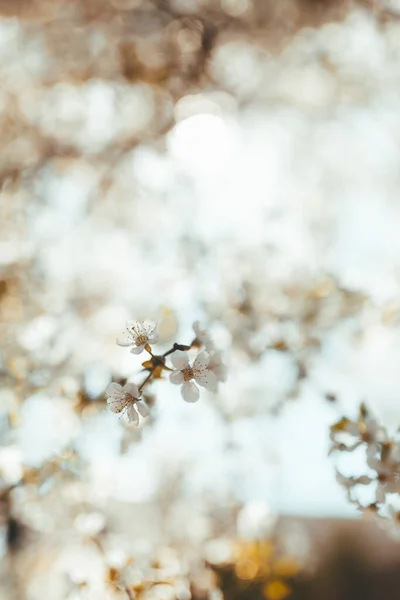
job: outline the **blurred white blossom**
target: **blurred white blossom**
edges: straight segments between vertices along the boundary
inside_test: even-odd
[[[345,475],[336,469],[336,478],[339,484],[345,488],[349,502],[354,504],[364,513],[373,513],[378,521],[394,517],[387,503],[387,494],[400,494],[400,445],[398,439],[389,436],[387,430],[370,413],[365,406],[361,403],[358,419],[353,420],[343,417],[331,427],[331,446],[330,453],[351,453],[361,448],[365,449],[365,473],[354,475]],[[371,489],[368,502],[364,501],[360,494],[360,486],[365,486]],[[394,520],[397,522],[397,516]]]
[[[227,376],[227,369],[222,359],[222,355],[219,351],[215,351],[210,354],[209,358],[208,369],[213,372],[216,377],[218,383],[221,382],[226,382]]]
[[[193,329],[196,336],[196,340],[201,344],[204,345],[205,349],[210,353],[214,348],[214,343],[210,336],[206,330],[201,328],[199,321],[195,321],[193,324]]]

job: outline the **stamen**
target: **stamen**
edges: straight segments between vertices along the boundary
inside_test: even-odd
[[[189,381],[192,379],[194,379],[194,370],[190,367],[186,367],[182,372],[184,379],[185,382]]]

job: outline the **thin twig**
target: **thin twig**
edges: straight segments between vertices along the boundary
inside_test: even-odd
[[[129,599],[130,600],[134,600],[134,596],[131,590],[126,586],[125,585],[124,590],[126,593]]]
[[[142,391],[143,388],[146,384],[152,377],[153,375],[153,371],[151,371],[142,383],[138,388],[139,391]]]
[[[162,355],[164,357],[168,356],[169,355],[177,350],[184,351],[190,350],[193,344],[193,343],[189,346],[181,344],[175,343],[174,343],[173,347]]]

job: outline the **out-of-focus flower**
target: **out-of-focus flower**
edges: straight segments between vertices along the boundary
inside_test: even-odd
[[[216,377],[218,383],[221,382],[225,382],[227,378],[227,370],[226,366],[223,362],[221,352],[215,351],[210,354],[208,366],[208,369],[213,372]]]
[[[200,345],[204,345],[205,349],[209,352],[213,351],[215,346],[213,341],[210,336],[206,330],[201,328],[199,321],[195,321],[193,324],[193,329],[196,337],[195,340]]]
[[[400,465],[396,457],[396,445],[390,441],[380,446],[376,445],[369,445],[366,452],[367,458],[367,464],[371,469],[376,471],[376,479],[377,483],[376,494],[376,501],[379,505],[386,502],[386,494],[391,493],[399,494],[400,490],[400,479],[399,475],[400,469]]]
[[[116,342],[118,345],[127,347],[132,345],[131,352],[135,354],[139,354],[144,350],[146,345],[155,344],[158,340],[158,334],[156,330],[156,325],[153,321],[146,320],[142,323],[135,320],[126,321],[126,333],[118,338]]]
[[[193,381],[211,391],[215,392],[217,388],[217,380],[216,375],[208,368],[209,360],[209,355],[205,352],[201,352],[196,358],[192,366],[189,364],[189,357],[187,353],[182,351],[175,351],[171,356],[171,361],[175,369],[170,375],[170,381],[175,384],[182,385],[181,390],[181,394],[184,400],[188,402],[196,402],[199,398],[199,389]]]
[[[343,417],[331,427],[331,447],[330,452],[346,452],[350,453],[361,447],[365,449],[365,462],[371,473],[357,476],[344,475],[337,471],[337,482],[346,489],[348,500],[355,505],[364,513],[371,513],[377,521],[389,518],[397,525],[399,519],[393,519],[393,515],[387,509],[387,494],[400,494],[400,443],[397,437],[389,436],[387,429],[374,418],[364,404],[361,404],[357,420],[353,420]],[[371,486],[371,490],[374,494],[374,503],[366,505],[360,498],[357,490],[359,485]]]
[[[335,450],[348,451],[352,451],[364,442],[369,446],[376,447],[377,444],[384,444],[388,439],[387,431],[377,420],[370,415],[364,404],[360,405],[360,413],[358,419],[354,421],[344,417],[331,426],[330,431],[330,438],[333,443],[331,447],[331,452]],[[348,444],[348,439],[343,439],[343,433],[357,439]]]
[[[128,383],[123,387],[117,383],[113,382],[108,385],[106,391],[107,399],[107,403],[110,410],[115,413],[122,413],[125,411],[128,421],[138,425],[139,421],[139,414],[143,417],[148,416],[149,412],[147,405],[140,398],[140,393],[138,387],[132,383]]]

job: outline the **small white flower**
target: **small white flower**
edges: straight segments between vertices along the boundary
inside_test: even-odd
[[[121,346],[132,346],[131,352],[135,354],[140,354],[144,349],[146,344],[155,344],[158,340],[158,334],[156,331],[156,325],[154,322],[147,320],[141,323],[141,322],[134,320],[126,321],[126,328],[127,332],[122,336],[117,339],[116,343]]]
[[[201,352],[195,360],[192,366],[190,366],[188,354],[182,351],[175,351],[171,356],[171,362],[176,369],[170,375],[170,381],[175,384],[181,385],[181,395],[186,402],[196,402],[199,398],[199,389],[193,381],[211,391],[215,392],[217,388],[217,380],[215,375],[208,367],[209,357],[206,352]]]
[[[195,321],[193,324],[193,329],[197,340],[202,344],[203,344],[207,351],[210,352],[214,350],[214,343],[211,338],[207,331],[201,328],[200,325],[199,321]]]
[[[144,401],[140,400],[140,393],[137,386],[133,383],[128,383],[123,387],[117,383],[113,382],[108,385],[106,391],[107,399],[107,403],[110,410],[115,413],[125,413],[129,422],[133,422],[137,426],[139,422],[139,414],[143,417],[148,416],[149,412],[148,408]]]
[[[221,352],[215,351],[210,354],[208,366],[208,369],[214,373],[218,382],[226,382],[227,376],[227,370],[226,366],[223,362]]]

